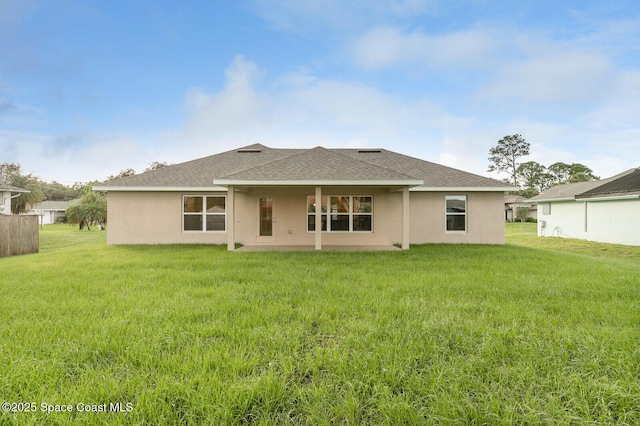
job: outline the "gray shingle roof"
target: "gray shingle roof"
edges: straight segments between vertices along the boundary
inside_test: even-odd
[[[412,181],[415,186],[423,181],[422,188],[475,188],[501,191],[509,188],[509,184],[470,173],[382,149],[329,149],[318,147],[311,149],[276,149],[257,144],[241,148],[132,176],[106,182],[94,188],[102,190],[127,190],[209,188],[229,183],[265,181],[275,182],[312,181],[392,181],[405,182]]]
[[[593,198],[619,196],[632,195],[640,195],[640,167],[626,172],[625,174],[614,179],[597,187],[582,193],[575,198]]]
[[[31,191],[24,189],[11,185],[3,183],[0,183],[0,192],[4,192],[27,193]]]
[[[379,166],[345,155],[340,150],[331,150],[321,147],[317,147],[312,149],[303,151],[269,163],[222,177],[222,181],[306,181],[310,180],[321,181],[416,181],[415,177],[409,176],[392,169]]]
[[[640,194],[640,169],[631,169],[612,177],[594,181],[581,182],[559,185],[552,187],[529,200],[532,202],[555,201],[576,199],[589,197],[592,198],[606,196],[612,196],[613,191],[621,191],[626,185],[635,186],[636,191]],[[627,194],[632,195],[628,190]],[[628,175],[631,179],[627,178]]]
[[[389,168],[424,181],[423,186],[429,188],[464,188],[497,187],[503,188],[511,186],[503,182],[427,161],[383,149],[375,150],[366,150],[350,149],[348,150],[339,150],[344,154],[378,166]],[[519,188],[513,188],[514,191]]]
[[[213,186],[213,179],[218,178],[252,168],[290,155],[301,150],[272,149],[259,144],[249,146],[194,160],[170,166],[166,166],[153,171],[109,181],[96,186],[100,188],[142,188],[146,187],[153,188],[165,187],[170,188],[180,187],[187,188],[192,187],[197,188]]]
[[[36,204],[31,207],[32,210],[44,210],[61,211],[65,211],[70,205],[75,204],[79,202],[79,200],[65,201],[57,201],[47,200]]]

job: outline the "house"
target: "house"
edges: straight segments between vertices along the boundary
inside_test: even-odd
[[[613,177],[596,181],[582,182],[555,186],[529,200],[537,203],[539,212],[538,236],[553,236],[583,239],[587,240],[636,246],[640,245],[640,222],[636,218],[640,217],[640,168],[628,170]]]
[[[11,204],[11,199],[15,198],[19,196],[23,193],[29,193],[30,191],[10,185],[2,183],[0,183],[0,214],[7,215],[12,215]]]
[[[517,189],[498,181],[382,149],[276,149],[256,144],[98,185],[93,189],[107,192],[108,208],[107,244],[226,244],[229,250],[234,250],[236,245],[253,246],[259,245],[321,248],[331,246],[389,247],[396,245],[408,250],[410,244],[449,243],[504,244],[503,204],[505,191]]]
[[[522,208],[526,209],[525,218],[529,218],[537,220],[537,208],[536,204],[531,204],[528,200],[521,196],[515,195],[505,195],[504,201],[505,205],[505,222],[513,222],[518,220],[518,209]]]
[[[74,201],[55,201],[47,200],[32,206],[28,213],[31,214],[38,215],[40,225],[45,225],[59,223],[66,221],[65,211]]]

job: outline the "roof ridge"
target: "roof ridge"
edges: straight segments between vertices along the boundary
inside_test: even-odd
[[[457,168],[445,165],[431,161],[401,153],[393,151],[383,148],[376,149],[380,150],[382,154],[389,155],[397,156],[401,157],[410,161],[418,161],[427,164],[431,167],[436,167],[442,170],[452,170],[459,173],[462,173],[468,176],[472,176],[480,178],[500,184],[504,186],[506,184],[493,178],[481,175]],[[398,173],[401,173],[406,175],[406,171],[401,171],[395,168],[388,168],[388,170],[392,170]],[[357,151],[360,149],[346,149],[345,150]],[[376,164],[368,162],[370,164],[376,165]],[[365,159],[360,161],[366,161]]]
[[[404,176],[411,179],[420,179],[420,178],[412,175],[408,175],[406,172],[398,170],[395,168],[379,165],[366,160],[365,159],[357,158],[357,160],[372,166],[386,170],[393,171],[393,172]],[[381,153],[387,153],[392,152],[382,148],[371,148],[368,150],[373,150],[378,151]],[[344,150],[354,150],[360,152],[366,148],[344,148]],[[354,159],[355,158],[340,153],[339,154],[344,156],[350,159]]]
[[[267,161],[236,171],[233,173],[222,176],[216,179],[226,179],[235,175],[246,172],[247,170],[254,169],[258,167],[262,167],[270,164],[303,154],[308,152],[312,149],[304,149],[298,153],[296,149],[287,148],[279,149],[278,150],[283,152],[287,151],[291,151],[289,155]],[[316,148],[322,148],[321,146]]]
[[[349,161],[358,161],[370,167],[374,167],[382,170],[389,171],[408,179],[419,179],[414,176],[411,176],[405,173],[392,168],[382,166],[365,161],[361,159],[356,159],[339,152],[339,149],[331,148],[326,148],[322,146],[317,146],[312,148],[303,149],[299,152],[293,152],[289,155],[284,156],[277,159],[256,165],[247,169],[242,170],[223,176],[217,179],[226,179],[234,177],[234,176],[245,172],[250,169],[267,166],[274,163],[291,159],[297,156],[309,155],[316,151],[321,151],[330,153],[341,157]],[[294,149],[290,149],[292,151],[297,151]],[[283,149],[283,151],[288,150],[288,149]]]

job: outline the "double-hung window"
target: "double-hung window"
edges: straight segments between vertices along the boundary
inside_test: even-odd
[[[543,203],[542,206],[542,214],[545,215],[550,215],[551,213],[551,203]]]
[[[373,197],[369,196],[322,196],[320,204],[316,203],[315,196],[307,196],[308,232],[315,232],[315,215],[316,209],[320,209],[321,215],[321,230],[328,232],[371,232],[373,229]]]
[[[185,195],[183,198],[183,231],[226,231],[226,197],[218,195]]]
[[[467,228],[467,218],[466,214],[467,208],[467,199],[466,195],[445,195],[446,209],[446,231],[462,232],[466,232]]]

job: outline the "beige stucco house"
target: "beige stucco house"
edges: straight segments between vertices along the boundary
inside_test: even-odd
[[[215,155],[104,183],[93,188],[108,193],[107,244],[226,244],[230,251],[237,246],[280,246],[321,248],[340,246],[382,247],[396,245],[407,250],[411,244],[443,243],[504,244],[504,192],[516,189],[498,181],[382,149],[276,149],[257,144]]]

